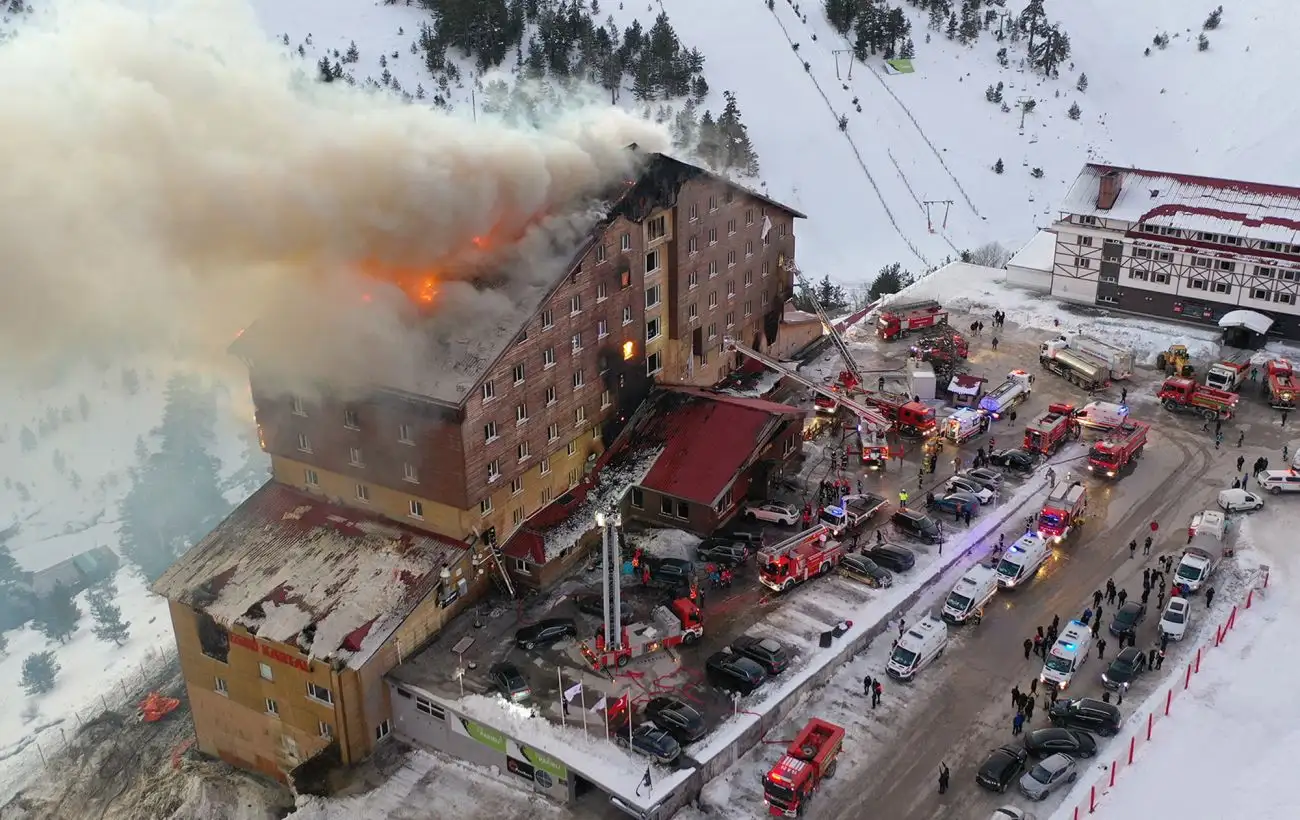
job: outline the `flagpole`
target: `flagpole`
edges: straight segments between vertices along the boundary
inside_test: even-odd
[[[583,726],[584,736],[587,736],[587,711],[585,705],[585,685],[580,689],[579,693],[581,709],[583,717]]]
[[[559,697],[561,701],[561,709],[562,725],[567,725],[567,720],[565,716],[564,687],[562,673],[562,668],[557,665],[557,678],[559,686]]]
[[[610,738],[609,726],[608,711],[609,706],[608,699],[608,693],[602,699],[604,702],[604,707],[602,710],[604,717],[605,737],[608,742]]]

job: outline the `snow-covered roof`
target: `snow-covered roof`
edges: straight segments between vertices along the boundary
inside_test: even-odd
[[[793,302],[787,302],[783,312],[782,321],[786,323],[795,323],[816,322],[820,321],[819,317],[814,314],[800,310],[794,306]]]
[[[467,548],[464,543],[414,529],[321,499],[275,482],[268,482],[168,569],[152,588],[158,594],[202,611],[226,627],[241,626],[262,639],[297,645],[309,658],[342,658],[353,668],[361,667],[417,605],[438,588],[441,570],[460,561]]]
[[[1050,231],[1041,230],[1008,260],[1007,267],[1015,267],[1046,272],[1051,270],[1054,262],[1057,238],[1056,234]]]
[[[1248,310],[1235,310],[1229,312],[1220,318],[1218,326],[1222,328],[1229,328],[1244,327],[1255,333],[1262,335],[1266,334],[1273,325],[1273,319],[1263,314]]]
[[[1091,164],[1083,168],[1059,207],[1065,213],[1180,227],[1185,229],[1300,245],[1300,188]],[[1110,209],[1098,209],[1098,195],[1103,175],[1112,171],[1118,175],[1119,193]]]
[[[947,389],[948,391],[957,395],[973,396],[978,394],[986,379],[982,377],[975,376],[968,374],[956,374],[951,381]]]

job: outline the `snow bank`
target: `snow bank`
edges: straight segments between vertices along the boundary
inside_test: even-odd
[[[598,512],[609,512],[615,508],[630,488],[641,483],[653,467],[663,448],[657,448],[629,458],[625,461],[614,460],[602,469],[583,503],[573,510],[564,521],[543,533],[545,555],[548,561],[553,559],[562,551],[572,547],[588,532],[596,528],[595,517]]]
[[[688,560],[694,560],[696,547],[700,544],[702,539],[691,533],[676,529],[652,529],[634,532],[626,532],[625,538],[629,545],[635,548],[639,547],[649,554],[661,558],[670,558]]]

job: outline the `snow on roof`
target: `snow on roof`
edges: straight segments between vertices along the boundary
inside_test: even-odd
[[[1229,312],[1220,318],[1217,326],[1224,328],[1244,327],[1257,334],[1266,335],[1273,324],[1273,319],[1258,312],[1247,310],[1235,310]]]
[[[242,626],[262,639],[297,644],[310,658],[344,658],[353,669],[363,665],[416,606],[437,588],[441,569],[458,561],[468,547],[461,542],[420,531],[326,501],[275,482],[267,482],[170,568],[152,587],[157,594],[200,610],[227,627]]]
[[[819,317],[814,314],[800,310],[794,306],[793,301],[786,303],[783,313],[782,321],[786,323],[795,323],[816,322],[820,321]]]
[[[614,458],[593,475],[583,501],[576,506],[564,520],[541,533],[544,562],[552,560],[562,551],[574,546],[584,535],[596,528],[595,517],[598,512],[612,512],[630,488],[639,484],[653,467],[662,450],[658,448],[649,448],[630,453],[624,458]]]
[[[1069,214],[1090,215],[1133,222],[1150,222],[1182,228],[1292,244],[1300,243],[1300,188],[1092,164],[1084,166],[1058,209]],[[1102,175],[1113,170],[1120,176],[1120,191],[1111,209],[1102,210],[1097,207],[1097,197]]]
[[[693,560],[695,556],[694,551],[702,539],[698,536],[682,530],[669,528],[653,528],[648,530],[632,531],[625,531],[625,537],[628,544],[633,547],[639,547],[649,554],[661,558]]]
[[[1007,267],[1016,267],[1047,272],[1051,271],[1054,263],[1057,237],[1054,232],[1041,230],[1008,260]]]
[[[947,389],[950,392],[959,395],[973,396],[978,394],[979,390],[986,380],[985,378],[966,374],[958,374],[953,377]]]

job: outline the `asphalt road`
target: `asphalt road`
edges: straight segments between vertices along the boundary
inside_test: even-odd
[[[991,795],[973,782],[986,751],[1019,738],[1012,738],[1011,687],[1023,687],[1041,670],[1041,659],[1024,660],[1022,641],[1057,614],[1063,623],[1080,614],[1109,577],[1136,598],[1140,593],[1143,566],[1152,566],[1161,553],[1181,554],[1187,520],[1193,513],[1212,505],[1216,490],[1228,484],[1239,453],[1251,461],[1262,453],[1276,460],[1285,436],[1262,402],[1244,399],[1238,419],[1224,428],[1226,446],[1218,452],[1199,421],[1173,416],[1157,407],[1152,396],[1156,373],[1140,373],[1137,383],[1129,383],[1134,416],[1153,422],[1153,433],[1136,471],[1111,484],[1089,479],[1090,515],[1080,537],[1072,537],[1030,586],[999,595],[982,625],[965,631],[941,663],[922,673],[942,678],[932,693],[895,715],[893,748],[868,762],[869,770],[853,780],[853,789],[831,789],[819,798],[818,816],[847,820],[868,814],[901,819],[985,820],[999,804],[1025,804],[1019,795]],[[1100,674],[1118,649],[1118,641],[1104,633],[1116,607],[1107,604],[1102,636],[1107,638],[1106,661],[1094,653],[1069,695],[1101,697]],[[1129,539],[1142,541],[1153,519],[1162,524],[1150,558],[1129,559]],[[1136,644],[1145,650],[1157,641],[1155,595]],[[1159,684],[1159,673],[1137,681],[1128,698],[1132,704]],[[937,775],[942,761],[952,769],[952,788],[944,797],[937,794]],[[1178,667],[1185,647],[1173,645],[1165,671]],[[1041,699],[1030,729],[1048,726]],[[1249,438],[1243,451],[1235,448],[1238,430]]]

